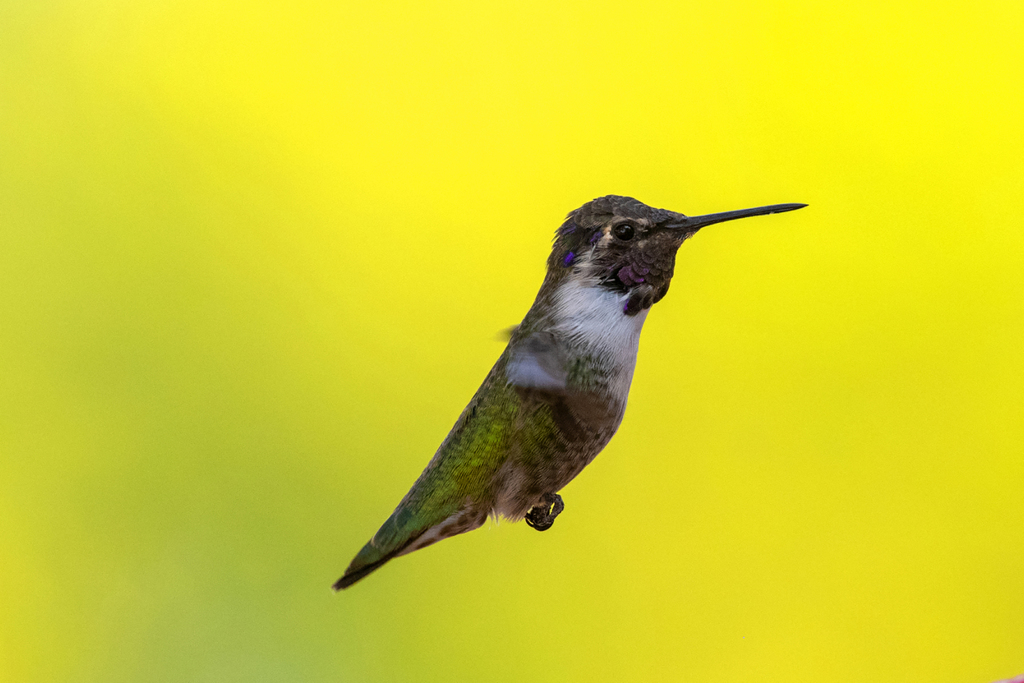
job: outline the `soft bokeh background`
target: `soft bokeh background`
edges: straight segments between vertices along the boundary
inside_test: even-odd
[[[989,681],[1024,671],[1024,147],[1019,124],[1024,116],[1024,6],[1019,2],[868,2],[562,3],[66,0],[5,0],[0,18],[0,681],[267,681]],[[630,194],[654,205],[694,214],[796,200],[812,205],[800,212],[713,227],[682,248],[671,294],[648,319],[627,418],[612,445],[564,492],[567,512],[542,536],[522,524],[491,526],[401,559],[340,596],[327,589],[413,482],[501,350],[497,332],[519,321],[539,287],[551,234],[568,210],[605,193]]]

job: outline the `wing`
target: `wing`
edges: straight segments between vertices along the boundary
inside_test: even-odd
[[[563,396],[567,391],[567,381],[568,373],[566,367],[567,354],[551,332],[537,332],[524,339],[511,350],[506,372],[509,384],[527,390],[537,390]]]

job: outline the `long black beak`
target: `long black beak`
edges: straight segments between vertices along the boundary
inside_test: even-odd
[[[747,217],[779,213],[791,211],[806,207],[808,204],[796,203],[774,205],[690,217],[682,216],[665,223],[661,227],[673,229],[680,229],[692,233],[708,225]]]

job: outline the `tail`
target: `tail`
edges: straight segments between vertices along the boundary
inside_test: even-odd
[[[339,591],[352,585],[378,568],[397,555],[397,552],[386,555],[374,560],[365,559],[372,556],[376,549],[373,548],[372,543],[368,543],[347,568],[343,576],[332,585],[333,591]]]
[[[352,561],[341,578],[333,584],[333,589],[337,591],[346,588],[372,572],[413,544],[431,525],[420,518],[408,507],[400,505]]]
[[[486,518],[486,512],[476,512],[469,505],[446,513],[430,515],[415,512],[409,508],[400,506],[350,563],[343,576],[333,584],[333,590],[338,591],[350,586],[374,571],[393,558],[425,547],[450,536],[466,532],[481,526]]]

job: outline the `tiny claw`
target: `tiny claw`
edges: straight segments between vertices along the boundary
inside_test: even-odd
[[[525,517],[527,525],[539,531],[544,531],[550,528],[553,524],[555,519],[564,509],[564,503],[562,499],[558,494],[552,493],[548,493],[542,498],[541,505],[535,506],[530,509]]]

